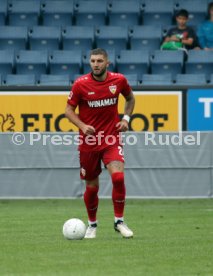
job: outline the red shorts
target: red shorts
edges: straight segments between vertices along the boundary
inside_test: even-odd
[[[103,162],[105,166],[111,162],[114,161],[119,161],[124,163],[124,159],[123,150],[122,146],[118,145],[113,145],[111,146],[106,148],[100,151],[96,151],[86,152],[80,151],[80,175],[81,179],[88,180],[92,180],[98,177],[101,172],[102,172],[101,165],[101,161]]]

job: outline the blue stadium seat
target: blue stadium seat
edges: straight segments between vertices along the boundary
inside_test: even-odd
[[[176,81],[177,85],[205,85],[207,84],[206,75],[204,74],[178,74],[176,77]]]
[[[106,21],[107,5],[107,1],[103,0],[104,1],[79,1],[75,6],[76,12],[75,17],[76,21],[76,25],[83,26],[96,26],[105,25]]]
[[[159,1],[153,0],[142,0],[143,20],[143,24],[146,25],[170,25],[172,24],[173,12],[174,7],[173,0],[157,0]]]
[[[27,27],[23,27],[19,26],[18,27],[14,26],[0,26],[0,50],[9,49],[18,50],[25,49],[27,46]]]
[[[195,51],[197,50],[192,50],[188,52],[188,59],[185,65],[185,69],[187,74],[206,74],[207,79],[209,82],[210,78],[211,73],[212,75],[213,61],[213,51],[207,51],[201,50]]]
[[[166,74],[171,73],[174,80],[177,74],[181,74],[183,69],[183,65],[184,55],[183,51],[166,51],[156,50],[151,56],[151,70],[152,74]]]
[[[63,49],[66,50],[79,50],[86,51],[93,48],[94,38],[94,28],[90,26],[69,26],[65,28],[64,28],[62,32],[62,39]]]
[[[109,25],[118,26],[127,26],[125,27],[136,25],[140,23],[140,5],[139,1],[126,1],[128,0],[120,1],[115,1],[115,0],[110,3],[109,4]]]
[[[5,25],[5,21],[7,14],[7,0],[1,0],[0,11],[0,25]]]
[[[128,81],[129,85],[132,86],[137,86],[138,84],[138,75],[136,74],[126,74],[125,76]]]
[[[45,86],[69,86],[70,84],[70,82],[69,75],[45,75],[47,74],[43,75],[43,73],[40,77],[39,84]]]
[[[13,73],[14,59],[14,51],[12,50],[0,50],[0,73],[2,76],[3,79],[7,74],[11,74]]]
[[[35,1],[27,0],[29,1],[24,0],[26,1],[12,1],[8,6],[9,21],[9,25],[18,26],[31,26],[38,25],[39,21],[40,11],[40,1]]]
[[[50,74],[57,75],[69,75],[70,77],[71,80],[72,78],[72,76],[76,74],[79,74],[81,69],[82,63],[82,53],[80,50],[72,51],[67,51],[63,50],[65,51],[53,51],[49,58],[50,68]]]
[[[90,55],[90,51],[88,51],[84,54],[83,55],[83,70],[84,74],[91,72],[91,69],[89,63]],[[116,55],[114,50],[107,50],[108,56],[110,63],[109,67],[108,68],[109,71],[114,71],[115,69]]]
[[[97,47],[102,48],[104,48],[108,50],[113,50],[117,51],[124,50],[127,48],[128,36],[128,31],[126,27],[114,26],[102,26],[96,29],[96,43]]]
[[[16,73],[19,74],[33,74],[36,76],[36,80],[39,79],[39,78],[41,74],[46,74],[47,70],[48,60],[48,56],[47,51],[37,51],[21,50],[16,56],[16,60],[15,58],[16,64]]]
[[[172,83],[172,75],[170,74],[163,74],[165,75],[157,74],[144,74],[142,77],[142,84],[147,85],[171,85]]]
[[[119,72],[126,75],[131,74],[137,74],[138,78],[143,74],[145,74],[148,72],[149,64],[149,55],[148,51],[130,50],[122,50],[116,59],[118,72]]]
[[[63,26],[63,27],[67,26],[72,25],[73,11],[73,2],[72,0],[60,1],[55,1],[43,0],[41,6],[41,11],[42,21],[43,25],[48,26]]]
[[[44,26],[33,26],[29,31],[29,45],[31,50],[55,50],[59,49],[60,45],[61,35],[61,31],[60,27]]]
[[[188,24],[193,25],[198,25],[202,23],[205,19],[206,18],[207,6],[207,1],[193,0],[177,0],[176,4],[175,5],[175,10],[186,9],[189,13],[189,20]]]
[[[135,27],[131,28],[129,33],[130,37],[130,45],[131,49],[136,50],[155,50],[160,49],[160,45],[162,37],[162,31],[161,26],[133,26]]]
[[[34,86],[36,83],[35,75],[32,74],[28,75],[19,75],[9,74],[6,77],[5,81],[4,79],[4,85],[13,86]]]

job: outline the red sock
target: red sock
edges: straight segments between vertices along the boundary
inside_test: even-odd
[[[86,185],[86,189],[84,195],[84,200],[88,215],[89,221],[92,222],[96,222],[96,215],[98,207],[98,193],[99,187],[97,186],[90,186]]]
[[[124,181],[124,173],[122,172],[115,172],[117,173],[113,173],[111,177],[112,177],[113,188],[112,191],[112,199],[114,207],[114,213],[115,217],[123,217],[124,210],[125,200],[126,191]]]

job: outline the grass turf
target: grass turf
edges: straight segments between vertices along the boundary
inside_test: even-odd
[[[100,200],[98,237],[94,240],[68,241],[62,237],[62,226],[64,221],[72,217],[82,218],[86,223],[86,214],[82,200],[15,200],[11,201],[5,200],[0,200],[0,275],[82,275],[86,276],[107,275],[141,275],[168,276],[179,275],[183,276],[194,275],[213,275],[213,201],[209,199],[203,200],[127,200],[126,209],[126,220],[135,233],[134,239],[124,239],[117,233],[113,231],[112,209],[111,200]]]

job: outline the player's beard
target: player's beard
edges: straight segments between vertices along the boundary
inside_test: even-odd
[[[107,67],[106,67],[99,72],[100,73],[96,73],[94,72],[96,71],[92,70],[92,74],[97,77],[101,77],[102,76],[106,73],[107,69]]]

